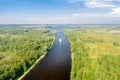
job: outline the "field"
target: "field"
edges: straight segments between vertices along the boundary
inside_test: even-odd
[[[15,80],[19,77],[33,65],[36,60],[48,50],[50,49],[54,39],[55,34],[54,32],[50,32],[47,28],[29,27],[14,27],[10,26],[12,27],[0,27],[0,80]]]
[[[69,29],[65,29],[64,31],[66,35],[67,35],[69,39],[71,44],[72,60],[71,80],[120,80],[120,28],[118,27],[85,27],[87,28],[81,27],[83,28],[78,28],[73,30]]]

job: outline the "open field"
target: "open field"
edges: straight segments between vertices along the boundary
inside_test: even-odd
[[[69,38],[70,42],[71,42],[72,60],[71,80],[119,80],[120,78],[120,28],[100,27],[90,27],[86,28],[83,28],[71,30],[72,29],[68,29],[64,31]]]
[[[54,39],[55,34],[54,32],[50,32],[47,28],[29,27],[0,27],[0,80],[14,80],[21,76],[24,72],[28,70],[40,56],[44,54],[44,52],[45,52],[51,48],[51,45]]]

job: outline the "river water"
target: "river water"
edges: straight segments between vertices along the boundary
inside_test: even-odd
[[[68,39],[64,34],[62,31],[58,31],[55,37],[55,40],[51,49],[48,53],[48,55],[35,66],[33,70],[32,68],[32,72],[31,70],[22,80],[70,80],[71,63],[71,57],[70,44]],[[59,39],[63,39],[62,40],[60,44]]]

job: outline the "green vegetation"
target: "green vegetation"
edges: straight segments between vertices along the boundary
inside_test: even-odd
[[[54,37],[55,33],[54,32],[50,32],[49,30],[45,28],[31,27],[0,27],[0,80],[15,80],[19,77],[33,65],[36,60],[48,50],[49,50],[52,44]]]
[[[120,28],[114,29],[116,28],[104,27],[90,27],[86,28],[83,28],[71,30],[70,29],[64,30],[64,31],[68,37],[70,41],[71,45],[72,57],[72,65],[71,76],[71,80],[120,80]]]

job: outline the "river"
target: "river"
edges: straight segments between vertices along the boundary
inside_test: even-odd
[[[58,31],[55,37],[55,40],[50,51],[49,51],[47,56],[36,65],[33,70],[29,72],[22,80],[70,80],[71,64],[71,57],[70,44],[68,39],[62,31]],[[62,40],[60,44],[59,39],[61,39]]]

